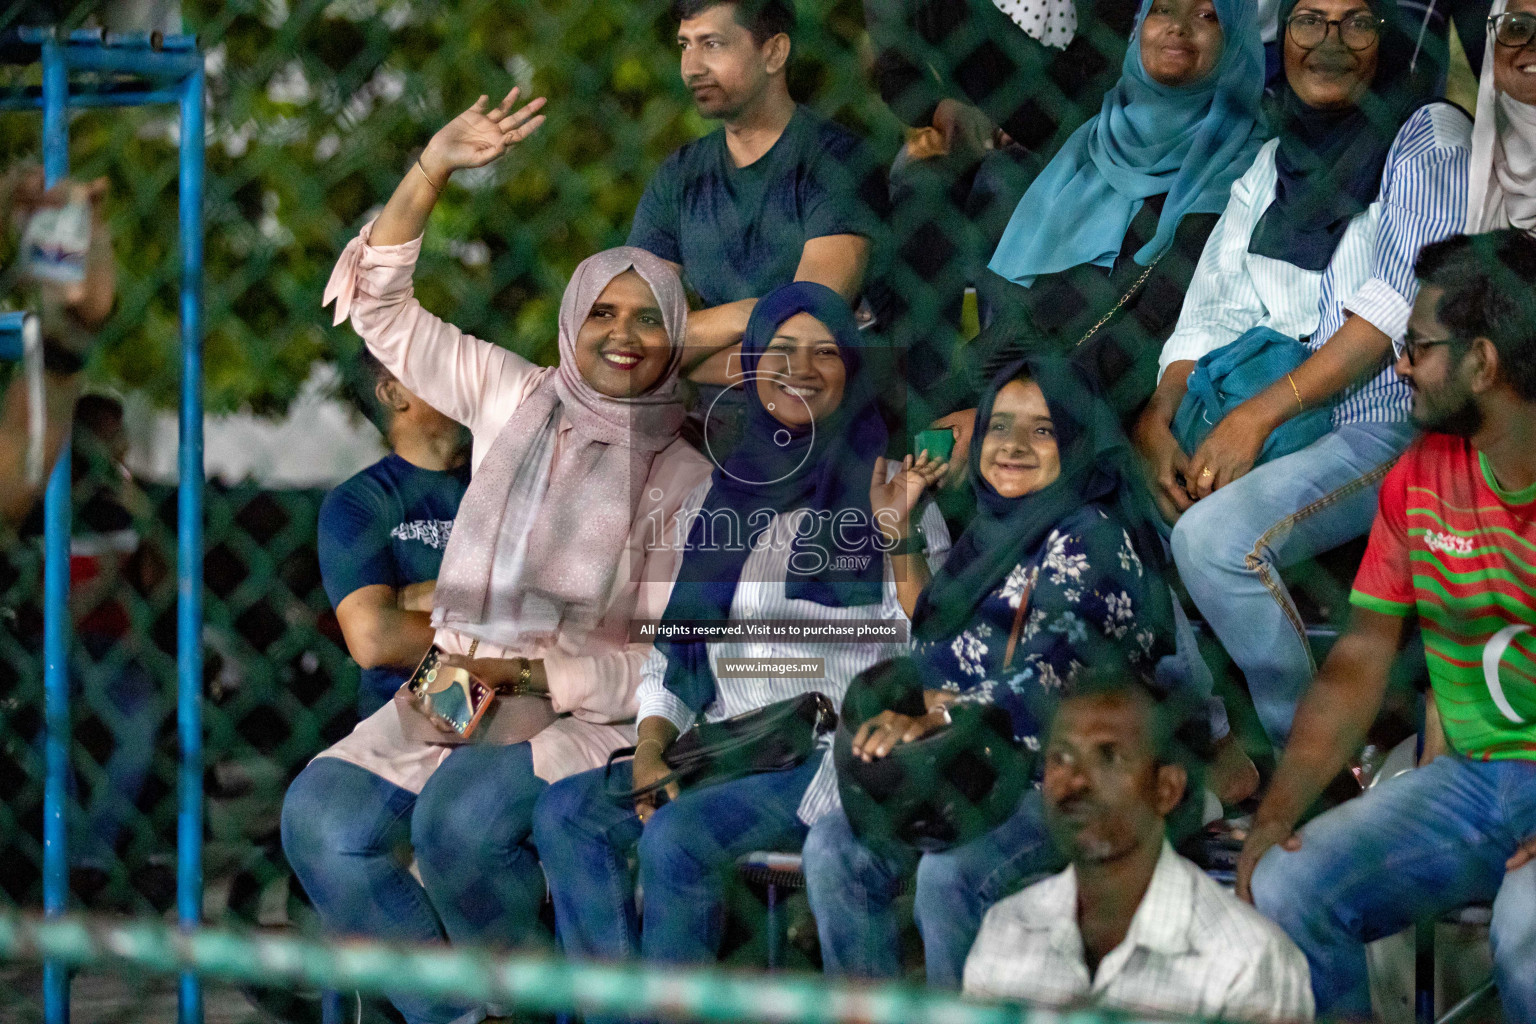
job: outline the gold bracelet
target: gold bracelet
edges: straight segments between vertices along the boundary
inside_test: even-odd
[[[636,746],[636,753],[647,744],[655,744],[660,752],[664,754],[665,750],[664,744],[658,739],[651,737],[639,741]]]
[[[513,687],[513,695],[518,696],[527,694],[531,692],[531,662],[525,657],[519,657],[520,665],[518,675]]]
[[[415,166],[433,189],[435,193],[440,194],[443,188],[435,183],[422,164],[419,156],[415,162]]]
[[[1298,408],[1300,412],[1305,412],[1305,407],[1298,388],[1292,376],[1289,372],[1286,375],[1298,403]]]

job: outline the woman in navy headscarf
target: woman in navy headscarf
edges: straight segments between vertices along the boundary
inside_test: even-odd
[[[822,285],[801,282],[776,290],[757,304],[742,342],[748,428],[740,443],[685,503],[669,539],[682,556],[663,624],[792,621],[818,626],[874,620],[904,624],[903,597],[910,603],[927,572],[910,567],[921,541],[903,528],[913,498],[945,468],[925,460],[889,468],[884,457],[888,436],[877,407],[882,376],[843,299]],[[665,963],[712,960],[721,936],[725,888],[737,856],[756,849],[798,849],[811,822],[837,804],[836,779],[824,746],[793,770],[762,773],[658,798],[623,799],[612,795],[656,782],[669,773],[663,757],[674,740],[698,721],[719,721],[819,690],[837,707],[855,674],[905,649],[906,642],[830,643],[825,638],[726,641],[659,640],[638,688],[638,744],[633,762],[571,778],[547,791],[535,814],[535,839],[548,875],[561,943],[568,953],[608,960],[636,954]],[[766,658],[822,662],[819,677],[766,675],[748,678],[722,672],[721,661]],[[931,506],[919,519],[932,557],[949,548],[942,517]],[[633,848],[645,897],[643,920],[637,912],[627,862]]]

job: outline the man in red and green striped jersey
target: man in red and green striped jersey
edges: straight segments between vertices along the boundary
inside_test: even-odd
[[[1416,269],[1421,285],[1396,370],[1414,391],[1413,419],[1428,432],[1412,445],[1385,478],[1366,556],[1354,584],[1352,620],[1302,701],[1271,790],[1261,804],[1239,865],[1238,891],[1280,924],[1308,957],[1318,1017],[1371,1018],[1364,943],[1470,902],[1494,901],[1491,933],[1496,981],[1507,1020],[1536,1021],[1536,718],[1536,240],[1520,230],[1449,238],[1422,250]],[[1442,755],[1294,829],[1305,810],[1359,748],[1379,709],[1391,665],[1415,616],[1424,636],[1433,702],[1444,732],[1427,745]]]

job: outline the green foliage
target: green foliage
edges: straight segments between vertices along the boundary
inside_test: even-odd
[[[711,128],[696,116],[680,80],[666,0],[541,0],[519,3],[466,0],[440,5],[396,0],[185,0],[182,15],[208,55],[209,109],[205,295],[208,410],[281,414],[319,360],[348,357],[360,344],[348,327],[332,328],[319,299],[340,249],[391,191],[434,130],[484,92],[498,97],[514,83],[550,99],[547,125],[492,168],[455,177],[430,224],[417,282],[423,304],[471,332],[541,361],[552,360],[559,295],[572,268],[591,252],[623,242],[636,204],[651,173],[670,151]],[[173,405],[180,385],[177,369],[176,116],[169,108],[79,112],[72,121],[72,165],[79,176],[110,175],[113,185],[112,228],[124,270],[120,314],[109,328],[91,369],[104,382],[146,391],[162,404]],[[857,0],[802,0],[792,87],[798,97],[874,136],[881,152],[894,152],[900,131],[864,78],[862,11]],[[37,114],[0,114],[0,156],[6,163],[38,152]]]

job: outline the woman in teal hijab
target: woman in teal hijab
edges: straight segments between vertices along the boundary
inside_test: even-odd
[[[975,347],[974,381],[982,380],[987,370],[1025,355],[1052,352],[1069,355],[1102,389],[1125,420],[1145,402],[1154,388],[1158,351],[1177,318],[1181,299],[1209,233],[1226,204],[1232,183],[1248,169],[1263,138],[1261,110],[1264,60],[1254,0],[1150,0],[1141,13],[1116,86],[1106,96],[1100,113],[1076,132],[1036,178],[1019,203],[991,261],[980,290],[991,319]]]

